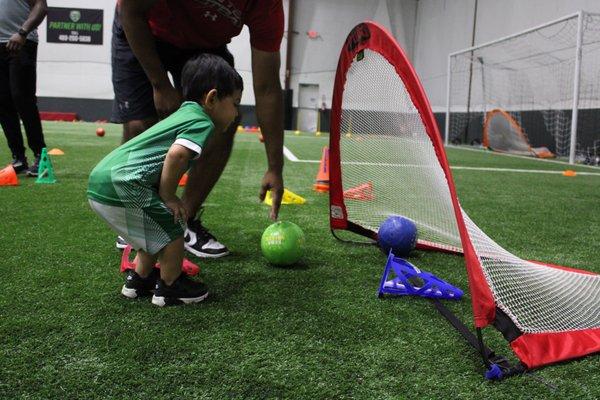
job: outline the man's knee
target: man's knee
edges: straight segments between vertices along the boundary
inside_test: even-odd
[[[222,149],[222,154],[227,156],[228,157],[232,150],[235,138],[235,134],[237,129],[237,124],[234,128],[229,130],[224,133],[225,137],[224,143]]]
[[[153,117],[144,119],[128,121],[123,124],[123,143],[135,137],[141,133],[148,129],[156,123],[157,119]]]
[[[216,138],[207,147],[206,152],[203,151],[201,158],[207,163],[214,165],[224,165],[226,164],[231,153],[233,147],[234,135],[231,135],[227,132],[223,132],[220,137]]]
[[[221,149],[222,153],[223,154],[228,156],[231,152],[233,147],[236,131],[237,133],[238,119],[223,133],[223,141]]]

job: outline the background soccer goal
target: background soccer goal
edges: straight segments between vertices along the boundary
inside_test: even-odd
[[[449,54],[448,66],[447,108],[445,134],[446,143],[481,143],[484,117],[487,111],[499,108],[507,111],[525,131],[532,147],[544,146],[559,157],[569,157],[569,163],[595,160],[596,142],[600,137],[600,14],[579,12],[519,33],[484,44]]]

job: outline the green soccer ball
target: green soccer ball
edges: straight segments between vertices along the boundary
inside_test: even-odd
[[[264,256],[270,263],[280,266],[286,266],[294,264],[301,258],[305,241],[304,233],[300,227],[292,222],[282,221],[278,221],[265,229],[261,239],[261,249]]]

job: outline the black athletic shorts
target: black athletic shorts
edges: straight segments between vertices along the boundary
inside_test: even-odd
[[[112,64],[112,81],[115,94],[112,111],[111,122],[120,123],[152,117],[157,115],[153,100],[153,89],[142,67],[134,55],[128,43],[116,10],[112,32],[111,60]],[[176,88],[180,89],[181,72],[186,62],[200,53],[209,53],[219,55],[234,67],[234,58],[225,45],[212,49],[181,49],[171,44],[156,40],[156,45],[159,57],[164,67],[172,76]]]

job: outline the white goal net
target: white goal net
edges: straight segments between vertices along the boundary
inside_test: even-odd
[[[502,109],[508,112],[524,130],[532,147],[546,147],[559,157],[569,157],[570,162],[591,162],[595,159],[600,137],[600,14],[580,12],[523,32],[454,53],[449,56],[447,108],[445,137],[447,142],[473,144],[481,143],[484,119],[487,112],[494,109]]]

